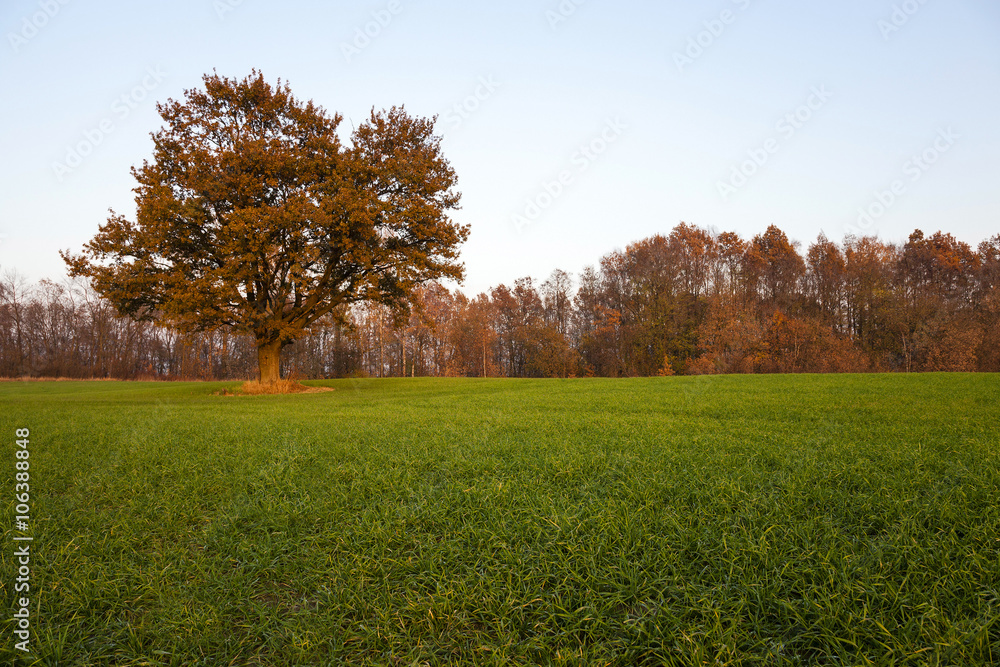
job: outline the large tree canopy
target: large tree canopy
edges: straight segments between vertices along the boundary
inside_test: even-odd
[[[272,88],[257,70],[242,81],[206,74],[204,90],[186,90],[184,102],[170,100],[156,107],[166,125],[154,134],[154,159],[134,169],[137,214],[135,222],[114,213],[79,255],[61,252],[72,276],[84,276],[123,313],[140,318],[162,320],[184,331],[208,330],[227,325],[256,337],[262,383],[278,380],[280,351],[320,317],[341,310],[344,305],[361,300],[402,306],[415,285],[444,277],[461,280],[465,269],[458,260],[458,247],[468,236],[468,227],[454,223],[446,213],[459,205],[455,173],[441,153],[440,138],[433,134],[434,119],[413,118],[401,107],[375,113],[352,133],[349,146],[341,143],[337,131],[343,117],[294,98],[287,83]]]

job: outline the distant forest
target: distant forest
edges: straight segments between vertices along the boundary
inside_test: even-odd
[[[394,312],[379,304],[365,304],[328,316],[282,353],[282,376],[304,379],[355,376],[625,377],[684,374],[838,372],[1000,371],[1000,233],[974,249],[942,231],[926,237],[919,229],[903,245],[849,235],[839,245],[822,235],[803,253],[774,225],[748,241],[731,232],[715,233],[682,223],[665,236],[656,235],[609,254],[575,278],[559,269],[540,285],[526,277],[472,298],[434,283],[417,290],[408,313]],[[0,376],[141,379],[251,379],[257,370],[253,338],[224,329],[184,336],[168,327],[124,318],[83,282],[29,284],[8,270],[0,285]]]

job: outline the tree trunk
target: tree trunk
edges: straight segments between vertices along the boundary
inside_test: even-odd
[[[282,346],[280,340],[276,340],[265,343],[258,343],[258,359],[261,384],[275,384],[280,378],[280,353]]]
[[[383,334],[383,329],[382,314],[379,310],[379,367],[377,377],[383,377],[384,369],[384,357]]]

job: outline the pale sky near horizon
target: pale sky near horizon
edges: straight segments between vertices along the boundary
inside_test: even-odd
[[[747,0],[678,3],[586,0],[511,0],[505,3],[411,0],[342,3],[248,0],[179,0],[168,2],[9,0],[0,9],[0,75],[4,81],[0,130],[0,271],[14,269],[32,280],[65,276],[58,249],[78,251],[106,219],[108,208],[133,216],[131,167],[152,156],[150,134],[162,125],[154,104],[200,86],[205,72],[241,78],[257,67],[270,82],[287,81],[296,95],[344,115],[347,132],[372,109],[404,104],[414,115],[438,115],[445,153],[457,172],[464,206],[454,217],[472,228],[461,254],[468,273],[462,289],[471,295],[527,275],[541,282],[557,267],[575,274],[608,252],[684,222],[752,237],[774,223],[805,248],[822,232],[836,242],[853,232],[901,242],[914,229],[948,232],[973,245],[1000,232],[1000,3],[995,0],[850,0],[837,3]]]

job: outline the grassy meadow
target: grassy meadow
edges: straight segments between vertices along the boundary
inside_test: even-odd
[[[1000,376],[943,375],[743,376],[552,380],[397,379],[325,381],[335,391],[283,396],[216,396],[235,383],[0,382],[3,521],[0,578],[4,609],[14,610],[14,429],[30,428],[32,655],[14,650],[11,612],[0,623],[0,663],[49,665],[920,665],[1000,664]]]

